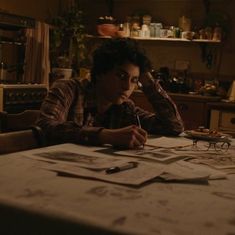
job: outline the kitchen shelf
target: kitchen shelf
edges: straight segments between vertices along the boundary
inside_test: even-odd
[[[10,41],[6,41],[0,40],[0,44],[3,44],[14,45],[21,46],[26,44],[24,42]]]
[[[188,43],[192,42],[201,43],[215,43],[213,44],[221,43],[221,41],[219,40],[215,40],[199,39],[193,39],[191,40],[179,38],[159,38],[151,37],[147,38],[143,37],[129,37],[136,40],[149,41],[159,41],[176,42],[184,42]],[[100,36],[90,35],[86,35],[87,38],[93,38],[108,39],[113,38],[110,36]]]
[[[168,41],[183,42],[196,42],[211,43],[219,43],[222,41],[215,40],[217,41],[213,40],[199,39],[195,39],[191,40],[178,38],[147,38],[135,37],[131,37],[137,40],[145,40],[160,41]]]

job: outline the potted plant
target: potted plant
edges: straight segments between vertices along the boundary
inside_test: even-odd
[[[72,70],[75,74],[78,72],[80,63],[85,59],[86,48],[85,47],[85,28],[83,22],[83,11],[79,7],[78,0],[69,9],[62,14],[52,20],[52,28],[50,38],[50,55],[52,71],[54,73],[58,72],[61,78],[63,74],[67,78],[72,76]]]
[[[63,78],[68,79],[72,77],[72,73],[73,71],[69,57],[64,55],[65,56],[59,56],[55,59],[55,63],[52,68],[52,72],[53,76],[57,79],[58,78]]]

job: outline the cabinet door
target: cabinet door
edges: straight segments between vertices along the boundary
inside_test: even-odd
[[[176,104],[183,120],[184,121],[185,129],[194,129],[199,127],[200,126],[204,126],[206,127],[207,125],[205,116],[206,116],[205,104],[202,102],[183,101],[179,101],[175,100]]]
[[[210,129],[214,129],[230,134],[234,137],[235,137],[235,112],[222,110],[216,110],[212,109],[211,111],[210,124]]]

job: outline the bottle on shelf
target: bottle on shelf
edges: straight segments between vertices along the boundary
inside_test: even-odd
[[[131,23],[127,22],[123,24],[124,32],[124,33],[126,37],[130,37],[130,24]]]
[[[149,25],[143,24],[141,30],[141,37],[148,38],[150,37],[150,30],[148,26]]]

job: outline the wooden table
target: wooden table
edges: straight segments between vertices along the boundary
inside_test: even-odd
[[[4,235],[9,234],[23,234],[27,235],[42,234],[87,234],[91,235],[102,234],[133,234],[154,235],[158,234],[171,235],[175,234],[180,235],[199,234],[212,235],[230,235],[235,234],[235,175],[229,175],[227,180],[211,180],[208,185],[177,183],[168,183],[156,182],[137,188],[130,187],[98,181],[78,178],[59,176],[54,172],[43,169],[48,163],[37,161],[23,157],[21,152],[0,156],[0,233]],[[57,145],[50,148],[57,148]]]

